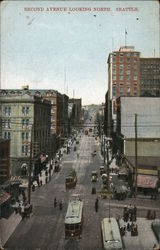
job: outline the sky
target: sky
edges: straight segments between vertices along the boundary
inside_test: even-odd
[[[28,85],[32,89],[53,89],[66,94],[71,98],[82,98],[82,105],[95,104],[99,104],[105,101],[105,94],[108,88],[108,68],[107,61],[109,53],[119,50],[120,46],[125,46],[125,30],[126,32],[126,45],[135,47],[135,50],[141,52],[141,57],[160,57],[159,39],[160,35],[159,28],[159,5],[158,1],[127,1],[122,1],[5,1],[1,3],[1,89],[9,89],[20,88],[24,85]],[[127,7],[133,7],[132,11],[122,9]],[[103,11],[99,9],[94,8],[103,8]]]

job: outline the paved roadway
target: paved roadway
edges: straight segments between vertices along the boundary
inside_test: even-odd
[[[103,161],[100,155],[100,147],[94,137],[82,134],[79,140],[81,142],[77,145],[77,151],[73,151],[73,146],[70,154],[64,155],[60,172],[54,173],[50,182],[42,186],[32,193],[32,203],[34,207],[34,215],[29,219],[24,219],[18,226],[15,231],[6,243],[5,248],[7,250],[63,250],[61,249],[70,250],[95,250],[102,249],[100,226],[102,218],[108,217],[109,209],[108,200],[100,200],[98,213],[95,212],[94,206],[97,195],[92,195],[91,192],[92,187],[91,178],[91,171],[99,168]],[[64,221],[68,203],[69,200],[74,193],[80,194],[84,202],[84,222],[82,235],[82,239],[65,240],[64,227]],[[111,200],[111,216],[121,217],[123,208],[125,204],[136,204],[138,207],[137,215],[144,217],[148,208],[155,208],[157,211],[157,215],[160,219],[159,201],[151,201],[138,199],[136,200],[128,199],[124,201]],[[77,171],[78,181],[75,189],[65,191],[65,177],[73,165]],[[56,197],[58,201],[63,201],[63,209],[59,211],[59,207],[54,208],[54,198]],[[95,150],[97,150],[97,155],[93,158],[90,154]],[[101,186],[101,181],[100,179],[96,185],[97,191]],[[78,160],[77,158],[77,152],[80,153]],[[136,248],[136,250],[143,250],[140,248]]]

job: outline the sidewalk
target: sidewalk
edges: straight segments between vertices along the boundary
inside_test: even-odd
[[[15,211],[8,219],[2,218],[0,220],[0,236],[2,243],[2,247],[5,244],[14,231],[16,227],[17,227],[21,220],[22,219],[20,214],[16,214]]]
[[[10,237],[20,222],[21,222],[22,218],[20,214],[18,213],[13,212],[9,218],[8,219],[2,218],[0,220],[0,238],[2,242],[2,246],[4,246],[7,241]],[[54,170],[54,165],[53,168],[51,171],[50,175],[46,176],[46,170],[48,171],[49,169],[50,163],[48,163],[46,167],[48,168],[46,169],[41,171],[41,175],[40,180],[42,181],[42,185],[45,185],[47,180],[48,183],[49,181],[49,180],[53,174]],[[28,181],[24,180],[24,186],[28,187]],[[34,184],[36,188],[39,188],[37,183],[38,182],[34,181]]]
[[[148,220],[144,218],[137,218],[136,225],[137,223],[138,229],[138,235],[136,236],[131,236],[131,232],[126,230],[126,232],[124,236],[122,237],[125,247],[126,250],[138,250],[142,249],[149,250],[153,249],[153,245],[158,242],[151,227],[151,224],[153,220]],[[126,223],[125,223],[122,218],[119,222],[120,226],[126,226]]]

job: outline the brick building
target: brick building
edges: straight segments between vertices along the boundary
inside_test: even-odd
[[[140,95],[143,96],[160,96],[160,58],[140,58]]]
[[[106,95],[107,99],[107,105],[106,103],[107,113],[107,120],[106,125],[107,129],[106,133],[108,136],[112,136],[110,135],[115,132],[116,126],[116,98],[120,97],[121,96],[140,96],[140,66],[139,68],[140,62],[140,52],[135,51],[133,46],[123,46],[125,47],[120,47],[119,51],[114,51],[111,53],[109,55],[107,63],[108,63],[108,94]]]

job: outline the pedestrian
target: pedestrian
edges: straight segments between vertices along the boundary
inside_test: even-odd
[[[1,238],[0,239],[0,250],[4,250],[4,247],[3,249]]]
[[[49,167],[49,180],[51,180],[51,167]]]
[[[62,200],[59,204],[59,209],[62,210]]]
[[[54,200],[54,207],[56,207],[57,203],[56,197]]]
[[[98,197],[95,202],[95,211],[98,212],[98,206],[99,202]]]

